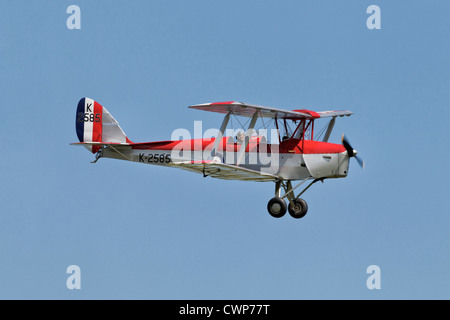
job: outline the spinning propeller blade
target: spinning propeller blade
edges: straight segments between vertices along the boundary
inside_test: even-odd
[[[357,156],[357,152],[351,145],[349,141],[346,137],[344,133],[342,136],[342,142],[350,158],[354,157],[357,161],[361,168],[364,169],[365,165],[365,163],[362,158],[361,158]]]
[[[355,158],[362,169],[364,169],[365,165],[365,164],[364,160],[359,157],[355,155]]]

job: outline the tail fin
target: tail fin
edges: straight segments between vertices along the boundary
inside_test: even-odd
[[[97,102],[89,98],[85,97],[80,100],[78,104],[76,116],[76,132],[80,142],[97,142],[120,143],[131,143],[131,142],[120,127],[118,123],[106,108],[105,108]],[[91,152],[95,153],[99,150],[100,146],[86,146]]]

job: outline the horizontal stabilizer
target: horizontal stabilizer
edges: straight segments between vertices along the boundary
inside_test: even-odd
[[[76,143],[72,143],[69,145],[90,146],[128,146],[133,145],[129,143],[125,143],[107,142],[78,142]]]

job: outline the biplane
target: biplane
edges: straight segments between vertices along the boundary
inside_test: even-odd
[[[363,169],[364,163],[346,137],[342,135],[342,145],[328,142],[337,118],[352,115],[352,111],[329,111],[317,112],[305,109],[287,110],[232,101],[193,105],[188,108],[224,114],[224,118],[216,136],[210,138],[176,139],[166,141],[144,142],[135,143],[130,140],[107,109],[92,99],[86,97],[79,101],[76,114],[76,131],[79,141],[71,145],[84,146],[95,155],[94,163],[104,157],[182,169],[201,174],[206,177],[228,180],[271,182],[275,183],[275,195],[268,201],[267,208],[270,215],[276,218],[282,217],[288,212],[294,218],[298,219],[304,217],[308,210],[307,202],[300,197],[316,182],[334,178],[345,178],[348,174],[350,158],[355,158]],[[229,136],[227,127],[233,118],[247,119],[246,124]],[[319,131],[315,127],[315,121],[323,118],[328,118],[328,122]],[[263,122],[264,130],[255,128],[258,120]],[[267,133],[268,127],[272,127],[270,138]],[[302,186],[302,190],[296,194],[296,190]]]

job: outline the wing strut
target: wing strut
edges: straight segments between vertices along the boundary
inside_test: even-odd
[[[229,112],[224,118],[224,119],[220,128],[220,131],[217,136],[214,143],[211,153],[212,156],[214,157],[217,150],[223,137],[223,135],[224,133],[230,117],[231,112]]]
[[[237,157],[237,161],[236,165],[239,166],[239,165],[242,161],[245,155],[245,152],[248,145],[256,123],[258,116],[258,111],[256,111],[253,115],[251,121],[247,130],[245,134],[245,138],[238,152]]]
[[[334,127],[335,123],[336,117],[333,117],[328,126],[327,130],[323,139],[323,142],[328,142],[328,140]]]

